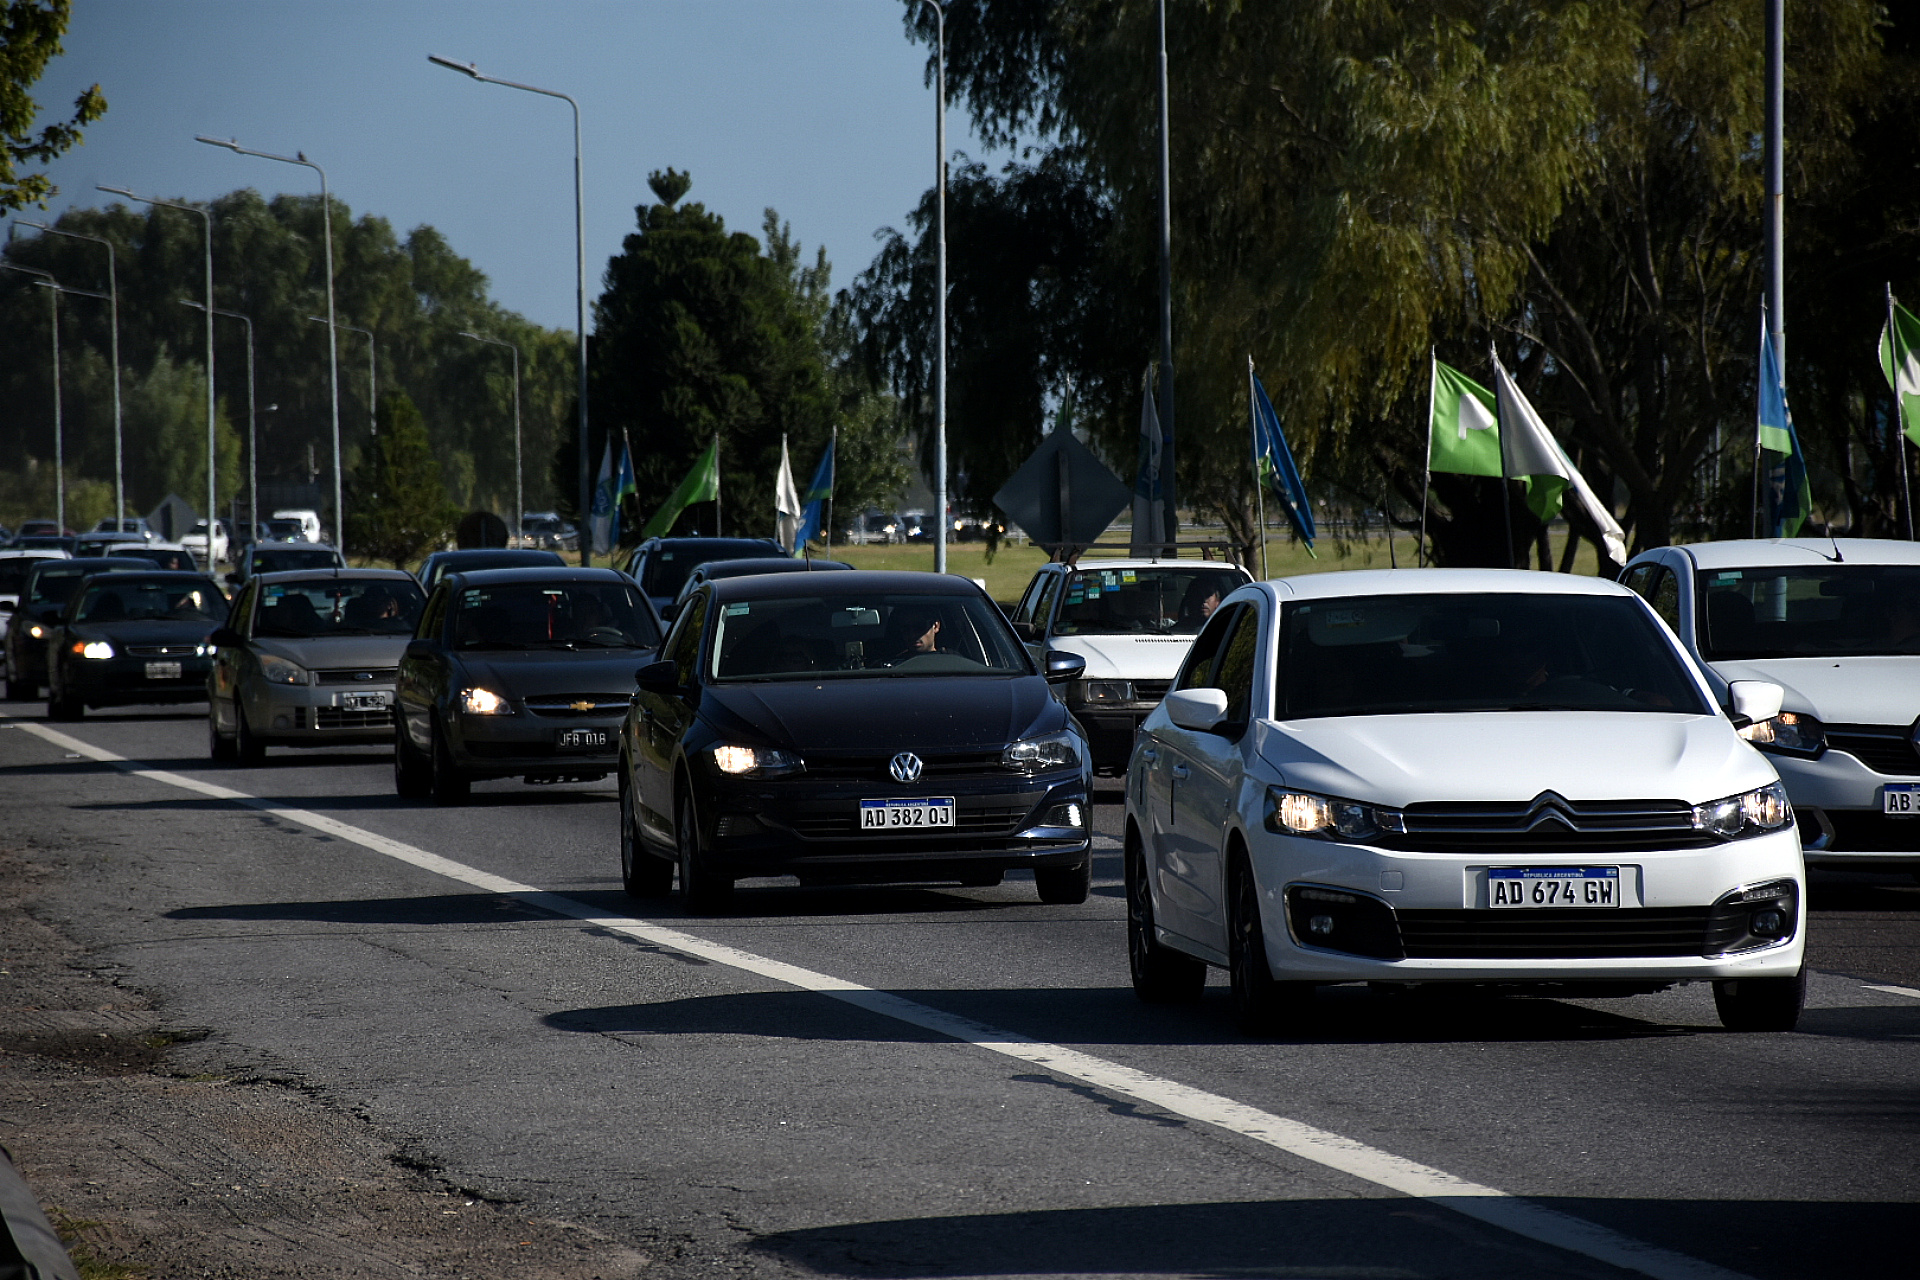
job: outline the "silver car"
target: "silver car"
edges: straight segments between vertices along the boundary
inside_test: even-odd
[[[208,685],[210,753],[214,759],[259,764],[268,744],[307,747],[392,741],[395,672],[424,605],[424,593],[412,575],[396,570],[343,570],[267,573],[252,578],[234,601],[229,623],[209,637],[217,650]]]

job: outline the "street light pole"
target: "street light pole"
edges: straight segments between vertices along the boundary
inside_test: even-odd
[[[228,149],[237,153],[311,168],[319,175],[323,200],[323,249],[329,332],[331,419],[333,463],[334,533],[337,547],[344,550],[346,544],[339,414],[339,385],[337,335],[333,327],[335,307],[330,192],[327,175],[320,165],[307,159],[302,151],[291,157],[244,148],[234,140],[222,140],[196,134],[196,141]]]
[[[483,343],[504,347],[512,353],[515,460],[516,519],[513,537],[518,538],[524,535],[524,516],[520,381],[520,352],[516,344],[469,331],[460,331],[460,336]]]
[[[217,310],[213,314],[242,321],[246,327],[247,349],[247,373],[249,420],[248,447],[249,481],[249,526],[257,526],[260,519],[258,500],[257,467],[257,413],[255,389],[255,352],[252,321],[248,316],[233,311]],[[181,305],[204,310],[204,304],[182,298]],[[253,541],[250,527],[247,542]]]
[[[1168,66],[1166,35],[1165,0],[1158,0],[1158,24],[1160,219],[1159,227],[1161,316],[1160,325],[1162,379],[1160,417],[1162,452],[1160,464],[1165,526],[1159,536],[1168,544],[1178,543],[1177,480],[1175,461],[1175,415],[1171,280],[1171,199]],[[1177,547],[1169,544],[1168,555],[1177,556]]]
[[[60,535],[66,534],[63,421],[60,379],[60,359],[58,325],[58,299],[60,287],[49,272],[5,262],[0,262],[1,268],[41,277],[49,291],[52,341],[54,430],[56,473],[56,521]]]
[[[579,519],[583,534],[579,545],[580,562],[583,567],[590,565],[591,545],[584,533],[591,508],[589,482],[587,315],[580,107],[576,100],[564,93],[483,75],[473,64],[464,64],[434,55],[428,55],[428,61],[480,81],[564,100],[573,110],[577,289],[577,347],[578,381],[577,404]]]
[[[340,322],[335,327],[357,333],[367,337],[369,344],[369,391],[370,437],[377,438],[377,397],[375,341],[372,330]],[[311,322],[329,324],[329,320],[323,317],[309,316]]]
[[[944,7],[935,0],[921,0],[922,4],[933,10],[936,22],[936,189],[937,193],[936,220],[937,262],[936,266],[935,395],[934,496],[938,528],[935,545],[935,573],[946,574],[948,543],[951,522],[948,512],[946,431],[947,427],[947,357],[946,320],[947,298],[947,249],[945,223],[946,180]]]
[[[212,255],[212,209],[154,198],[141,197],[126,189],[98,186],[100,190],[152,205],[174,208],[201,216],[204,226],[204,281],[206,320],[205,328],[207,385],[207,534],[206,547],[208,572],[212,572],[214,564],[214,532],[217,519],[217,450]]]
[[[16,219],[22,225],[36,228],[47,233],[100,244],[107,249],[109,268],[109,299],[111,315],[110,349],[113,383],[116,527],[123,525],[126,517],[124,487],[122,399],[119,355],[116,253],[113,243],[106,238],[76,233],[38,222]]]

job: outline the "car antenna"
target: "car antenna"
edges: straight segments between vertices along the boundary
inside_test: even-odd
[[[1832,530],[1831,521],[1825,522],[1825,528],[1833,551],[1832,562],[1837,563],[1845,563]]]

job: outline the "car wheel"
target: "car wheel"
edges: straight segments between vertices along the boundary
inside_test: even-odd
[[[1034,879],[1039,898],[1043,903],[1059,905],[1072,905],[1084,903],[1089,895],[1091,875],[1091,854],[1075,866],[1040,868],[1034,869]]]
[[[400,712],[395,708],[395,723],[394,781],[396,793],[400,798],[414,800],[427,799],[431,793],[431,778],[428,765],[420,760],[407,735]]]
[[[677,798],[675,832],[678,857],[679,894],[682,907],[690,913],[710,913],[723,907],[731,897],[734,886],[732,877],[717,873],[708,861],[702,850],[695,808],[691,796],[684,793]]]
[[[632,791],[627,762],[622,760],[618,783],[622,888],[632,898],[658,898],[670,894],[673,884],[674,864],[651,856],[643,846],[637,824],[637,810]]]
[[[462,804],[470,798],[471,781],[457,770],[452,759],[443,726],[435,720],[431,735],[431,755],[429,789],[432,800],[437,804],[447,806]]]
[[[1237,850],[1230,857],[1228,873],[1228,942],[1230,987],[1236,1020],[1243,1033],[1259,1036],[1274,1034],[1291,1014],[1299,1013],[1312,992],[1311,984],[1279,982],[1273,976],[1267,955],[1259,906],[1257,885],[1245,853]]]
[[[212,706],[210,705],[208,716],[209,757],[216,762],[232,762],[237,756],[237,750],[234,741],[220,733]]]
[[[1714,1001],[1719,1018],[1726,1029],[1739,1032],[1792,1031],[1804,1007],[1806,988],[1805,967],[1793,977],[1716,980],[1713,984]]]
[[[257,767],[263,764],[265,759],[265,745],[253,732],[248,722],[241,701],[237,697],[234,706],[235,728],[235,758],[239,764],[249,767]]]
[[[1146,1003],[1187,1003],[1199,999],[1205,987],[1206,963],[1163,946],[1156,938],[1150,886],[1137,834],[1129,831],[1124,866],[1128,919],[1128,954],[1132,984],[1137,996]]]

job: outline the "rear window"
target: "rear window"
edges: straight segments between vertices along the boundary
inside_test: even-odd
[[[322,548],[306,549],[288,549],[260,550],[252,553],[249,560],[250,572],[254,574],[333,568],[341,563],[336,553]]]

